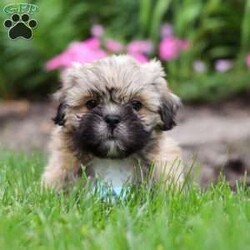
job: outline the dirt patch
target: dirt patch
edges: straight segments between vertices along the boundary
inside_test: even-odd
[[[229,180],[233,187],[235,184],[235,180],[244,178],[246,172],[250,170],[250,108],[249,103],[233,102],[218,105],[204,106],[185,106],[180,115],[178,126],[170,132],[170,133],[179,143],[183,149],[184,158],[187,165],[191,165],[194,159],[199,169],[197,176],[198,181],[204,186],[208,185],[212,181],[216,181],[221,171],[223,172]],[[246,182],[250,183],[248,178]]]
[[[193,173],[199,183],[205,186],[212,182],[216,181],[221,171],[223,171],[233,187],[235,185],[235,181],[243,178],[246,172],[250,170],[250,107],[249,103],[233,102],[223,104],[208,106],[190,106],[184,105],[178,118],[178,126],[168,133],[178,141],[183,150],[184,159],[187,166],[191,166],[195,159],[195,167]],[[53,127],[52,119],[56,110],[56,105],[52,103],[48,104],[44,103],[12,103],[9,110],[7,103],[0,103],[0,146],[9,149],[26,151],[39,150],[46,152],[47,145],[50,133]],[[246,181],[250,183],[247,176]]]

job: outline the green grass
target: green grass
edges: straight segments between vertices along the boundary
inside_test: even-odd
[[[151,192],[144,188],[137,191],[128,201],[111,204],[101,202],[98,198],[90,195],[82,188],[76,188],[66,195],[41,191],[39,180],[44,162],[43,157],[38,155],[28,156],[6,152],[0,152],[0,250],[9,249],[13,250],[22,249],[125,249],[190,249],[194,250],[207,249],[249,249],[250,243],[250,206],[249,191],[240,186],[234,194],[223,181],[214,187],[210,187],[207,191],[203,191],[196,187],[191,187],[189,192],[181,194],[161,191]]]

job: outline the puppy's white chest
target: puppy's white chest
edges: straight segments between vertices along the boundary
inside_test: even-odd
[[[89,167],[91,168],[91,173],[93,170],[94,176],[95,178],[106,183],[111,185],[114,187],[120,187],[124,185],[126,183],[130,183],[133,181],[134,169],[133,165],[131,161],[132,160],[106,159],[94,158],[91,162]]]

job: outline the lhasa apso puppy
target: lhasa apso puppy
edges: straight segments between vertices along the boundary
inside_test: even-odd
[[[149,179],[156,182],[161,180],[168,184],[180,186],[183,182],[183,170],[181,160],[181,151],[174,141],[168,137],[167,131],[175,127],[175,117],[180,104],[180,99],[169,90],[160,61],[154,60],[144,64],[140,64],[130,56],[122,55],[109,57],[87,64],[76,64],[62,73],[62,88],[56,93],[60,103],[54,121],[56,125],[53,132],[51,142],[51,154],[48,164],[45,169],[42,179],[45,185],[59,190],[72,184],[77,178],[81,168],[91,181],[98,179],[116,186],[121,186],[125,183],[137,184]]]

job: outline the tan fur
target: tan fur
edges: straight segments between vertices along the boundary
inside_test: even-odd
[[[164,98],[171,104],[174,112],[180,104],[178,97],[172,94],[168,88],[167,83],[164,79],[164,73],[159,62],[154,60],[148,63],[141,65],[129,56],[113,56],[108,58],[100,60],[91,64],[78,64],[62,73],[63,88],[56,94],[59,100],[64,100],[68,105],[66,112],[66,123],[64,127],[56,126],[52,134],[50,149],[51,155],[48,164],[45,168],[42,180],[45,185],[59,190],[66,187],[76,179],[79,168],[83,165],[87,166],[93,157],[92,155],[83,153],[83,157],[80,162],[76,157],[70,146],[71,142],[68,132],[77,127],[80,117],[84,116],[88,111],[85,106],[86,101],[93,97],[90,89],[95,89],[105,92],[105,88],[114,88],[117,90],[115,98],[120,103],[125,103],[134,98],[139,99],[143,102],[143,108],[137,113],[145,127],[151,127],[155,129],[152,143],[141,151],[129,157],[135,159],[135,168],[138,168],[138,162],[150,162],[154,167],[152,173],[154,181],[162,180],[167,183],[181,185],[183,182],[183,169],[181,159],[181,151],[174,141],[168,137],[167,132],[161,131],[158,127],[163,124],[158,112],[161,103],[161,99]],[[143,171],[143,175],[147,175],[148,171]],[[115,109],[115,106],[108,109]]]

